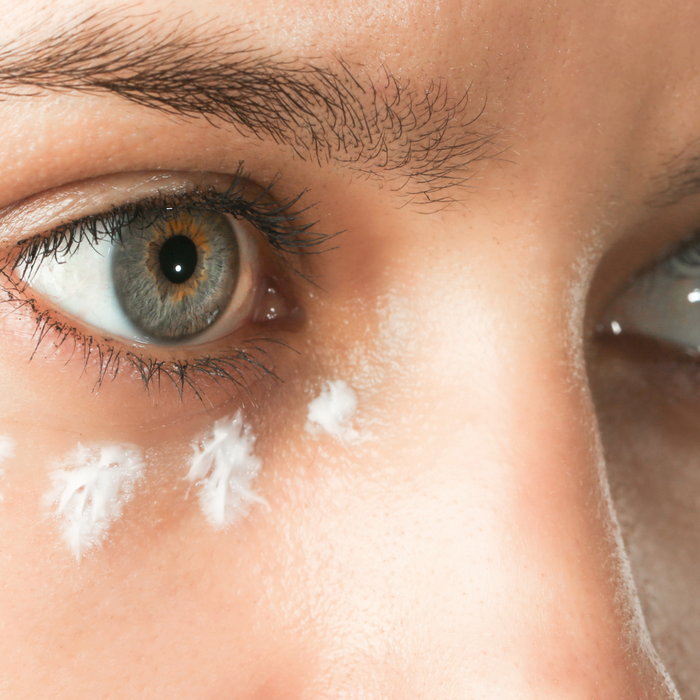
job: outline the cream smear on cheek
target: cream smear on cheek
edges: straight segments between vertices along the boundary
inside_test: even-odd
[[[86,551],[101,544],[113,523],[121,517],[125,503],[132,499],[136,484],[143,476],[144,463],[139,449],[130,445],[109,444],[103,445],[79,445],[64,458],[55,464],[49,475],[53,486],[45,498],[45,503],[61,525],[63,538],[78,561]]]
[[[247,514],[253,503],[267,503],[252,489],[252,483],[259,473],[262,465],[260,460],[253,452],[255,439],[249,426],[244,423],[240,411],[235,416],[217,421],[209,435],[193,444],[193,452],[187,479],[199,486],[199,499],[201,510],[210,524],[217,529],[223,529]]]
[[[307,422],[305,427],[306,431],[315,436],[325,432],[345,444],[367,439],[369,435],[365,433],[361,433],[353,427],[353,421],[357,411],[358,403],[357,395],[344,380],[326,381],[321,390],[321,393],[308,404]]]
[[[4,436],[0,436],[0,480],[4,475],[4,469],[3,465],[6,460],[14,456],[15,448],[15,441],[8,437]],[[3,495],[0,491],[0,503],[3,499]]]

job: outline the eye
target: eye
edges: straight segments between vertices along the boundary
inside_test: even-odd
[[[98,385],[109,371],[116,378],[121,365],[128,361],[147,386],[167,374],[180,394],[189,385],[199,398],[203,398],[196,377],[211,377],[218,386],[228,379],[241,389],[249,387],[248,372],[258,379],[274,371],[276,349],[288,344],[279,334],[297,329],[303,317],[295,290],[305,277],[304,254],[327,239],[301,220],[307,209],[295,210],[300,197],[279,201],[272,197],[270,189],[256,186],[240,173],[223,180],[224,175],[152,175],[119,190],[119,196],[128,199],[124,204],[108,204],[104,213],[89,214],[18,242],[0,262],[8,302],[27,315],[30,311],[37,326],[38,344],[49,338],[58,349],[71,337],[87,359],[94,358],[98,368]],[[95,208],[88,198],[71,193],[64,198]],[[114,196],[115,187],[101,182],[94,190]],[[38,205],[31,204],[32,221],[41,219],[41,197]],[[68,359],[76,354],[69,348]]]
[[[638,276],[631,284],[607,309],[599,330],[613,335],[632,334],[644,336],[672,345],[689,354],[700,354],[700,240],[693,239],[654,267]]]
[[[260,279],[259,254],[251,227],[229,215],[206,210],[176,209],[154,209],[130,218],[116,231],[107,231],[103,222],[98,222],[95,236],[88,244],[73,246],[38,265],[26,267],[19,277],[36,292],[67,314],[111,336],[151,344],[201,343],[217,339],[235,330],[251,313]]]

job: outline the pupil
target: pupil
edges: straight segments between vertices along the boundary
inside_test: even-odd
[[[164,275],[172,284],[181,284],[187,281],[195,272],[197,265],[198,257],[196,244],[188,237],[183,235],[177,235],[168,239],[163,245],[159,254],[159,262]]]

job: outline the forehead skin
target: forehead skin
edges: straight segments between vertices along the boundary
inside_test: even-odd
[[[0,574],[0,691],[14,698],[160,697],[177,698],[673,698],[641,627],[601,477],[602,461],[582,358],[581,329],[588,283],[602,254],[665,186],[665,165],[697,143],[700,122],[700,5],[696,2],[383,2],[175,1],[134,4],[124,14],[204,28],[238,27],[250,45],[285,59],[335,64],[340,58],[383,91],[387,71],[417,92],[442,79],[457,99],[467,91],[477,130],[494,135],[492,158],[464,167],[472,179],[450,192],[452,207],[426,208],[393,192],[390,172],[365,179],[335,163],[319,165],[279,144],[252,141],[232,130],[155,114],[108,94],[11,97],[0,105],[0,205],[73,181],[129,170],[169,169],[227,171],[244,155],[265,175],[288,166],[303,184],[308,180],[332,229],[348,231],[341,252],[329,256],[328,297],[309,297],[311,359],[297,366],[269,417],[256,415],[270,513],[257,512],[241,528],[215,536],[175,499],[183,492],[165,476],[148,488],[160,517],[136,519],[103,554],[79,567],[52,544],[36,512],[42,489],[38,476],[58,443],[70,448],[68,419],[45,431],[37,416],[54,422],[61,386],[50,397],[32,385],[34,397],[16,394],[19,360],[2,355],[3,411],[33,442],[12,506],[0,516],[4,556]],[[354,453],[336,445],[309,446],[302,432],[307,387],[331,376],[352,376],[379,440]],[[0,42],[16,42],[19,35],[49,36],[80,14],[114,9],[111,3],[24,3],[4,3]],[[176,448],[201,417],[149,437],[155,473],[180,462]],[[105,402],[96,420],[73,395],[75,421],[107,431],[130,420]],[[88,406],[120,398],[109,387]]]

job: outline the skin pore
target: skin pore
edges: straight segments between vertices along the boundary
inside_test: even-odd
[[[700,390],[696,358],[644,337],[598,333],[607,310],[635,278],[696,230],[700,221],[697,169],[700,115],[700,6],[691,0],[594,2],[349,2],[147,1],[118,8],[107,2],[35,2],[5,3],[0,38],[0,244],[4,261],[23,240],[169,187],[187,192],[206,177],[225,183],[242,171],[248,198],[292,204],[300,241],[321,233],[311,256],[275,250],[267,234],[256,237],[263,267],[294,315],[244,324],[206,345],[150,347],[91,329],[5,279],[0,327],[0,432],[17,443],[0,479],[0,696],[15,698],[427,698],[671,698],[700,699],[700,614],[693,595],[700,576],[694,553],[700,535],[696,464]],[[82,442],[133,444],[145,455],[144,476],[105,541],[77,562],[43,504],[51,469]],[[193,442],[239,410],[252,431],[261,468],[253,486],[262,499],[236,525],[216,531],[206,520],[188,478]],[[331,381],[344,381],[357,395],[356,427],[372,437],[352,445],[305,431],[308,404]],[[234,357],[233,376],[180,373],[206,357]],[[53,319],[37,345],[37,314]]]

